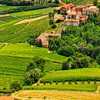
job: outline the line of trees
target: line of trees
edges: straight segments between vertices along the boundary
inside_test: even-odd
[[[1,5],[2,4],[13,5],[24,5],[22,6],[27,5],[47,5],[48,1],[49,0],[0,0]]]

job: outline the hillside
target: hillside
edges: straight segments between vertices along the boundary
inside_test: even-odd
[[[61,62],[65,60],[65,57],[57,55],[57,54],[48,53],[48,50],[43,48],[41,48],[31,47],[31,46],[27,44],[23,44],[23,43],[21,44],[2,44],[0,49],[0,70],[1,68],[0,73],[0,89],[6,88],[8,89],[10,84],[14,81],[23,81],[23,80],[25,73],[26,68],[28,64],[32,61],[33,57],[35,57],[35,56],[44,58],[46,60],[45,71],[49,71],[53,69],[57,70],[61,69],[60,65],[54,62],[58,61],[56,62]]]
[[[48,19],[46,18],[35,21],[33,21],[30,23],[23,24],[19,25],[14,25],[17,23],[25,19],[31,19],[29,18],[33,19],[37,17],[43,16],[48,14],[48,12],[52,11],[52,8],[46,8],[48,9],[36,10],[30,11],[26,11],[15,13],[10,14],[7,16],[1,16],[0,19],[0,42],[10,42],[14,43],[19,42],[26,42],[29,37],[32,36],[36,35],[37,36],[41,33],[45,31],[46,30],[45,28],[49,29],[47,28],[49,28]]]
[[[0,92],[9,90],[12,91],[16,91],[21,89],[40,90],[64,90],[69,91],[67,90],[76,91],[91,91],[91,92],[95,91],[99,92],[100,80],[100,22],[100,18],[99,9],[95,6],[89,5],[91,6],[78,6],[78,5],[90,3],[94,0],[67,0],[71,2],[68,6],[67,4],[60,7],[60,9],[53,7],[48,6],[48,0],[39,0],[36,2],[33,0],[5,0],[1,0],[1,2],[8,5],[0,5]],[[62,16],[64,20],[59,20],[55,21],[55,16],[59,16],[58,15]],[[42,43],[46,41],[47,45],[43,46]],[[91,11],[92,6],[97,11]],[[32,9],[35,7],[40,7],[39,8]],[[44,9],[43,6],[48,7]],[[41,37],[38,40],[37,37]],[[55,3],[57,4],[57,0]],[[49,2],[51,5],[50,1]]]

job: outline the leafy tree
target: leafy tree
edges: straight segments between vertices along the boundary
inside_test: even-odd
[[[58,49],[60,45],[60,41],[59,38],[49,38],[49,47],[48,45],[49,50],[57,50]]]
[[[26,71],[29,71],[37,67],[37,65],[33,62],[31,63],[27,66]]]
[[[98,3],[98,0],[93,0],[93,3],[96,7]]]
[[[97,63],[100,64],[100,53],[96,58]]]
[[[73,62],[73,58],[71,57],[69,57],[68,60],[62,63],[62,70],[65,70],[72,69]]]
[[[36,65],[36,68],[39,68],[43,73],[44,69],[45,61],[43,58],[38,57],[34,57],[33,60]]]
[[[92,57],[96,58],[100,53],[100,47],[95,47],[97,48],[94,48],[92,55]]]
[[[91,61],[91,59],[89,57],[85,56],[81,57],[77,57],[75,58],[75,62],[74,62],[77,67],[80,68],[88,68]]]
[[[66,57],[71,56],[75,54],[75,50],[70,46],[65,46],[67,47],[62,47],[58,49],[57,53],[63,55],[64,56],[68,56]]]
[[[25,78],[25,84],[29,85],[33,85],[31,84],[35,83],[40,79],[41,75],[41,70],[37,68],[31,70],[27,72],[26,71]]]
[[[62,66],[62,70],[68,70],[69,69],[69,65],[68,62],[63,62]]]
[[[27,71],[37,68],[41,70],[43,73],[44,70],[45,60],[39,57],[34,57],[33,60],[34,61],[30,63],[27,67],[26,71]]]

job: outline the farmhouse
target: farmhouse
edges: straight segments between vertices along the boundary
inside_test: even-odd
[[[61,22],[63,20],[65,25],[79,26],[81,23],[85,23],[88,19],[89,14],[90,15],[92,15],[97,14],[95,15],[99,14],[99,8],[98,8],[92,4],[84,5],[77,6],[71,3],[67,4],[64,4],[60,7],[57,9],[56,10],[58,14],[63,15],[58,18],[58,21],[60,18]],[[56,19],[57,21],[57,16]],[[63,19],[62,17],[63,16]]]
[[[40,35],[36,40],[39,44],[41,44],[43,47],[48,48],[48,44],[49,38],[56,37],[60,37],[61,34],[57,33],[59,32],[53,31],[51,32],[45,32]]]

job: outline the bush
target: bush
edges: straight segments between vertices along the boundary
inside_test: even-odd
[[[70,46],[65,46],[67,47],[62,47],[58,49],[57,53],[61,55],[69,57],[70,56],[74,55],[75,53],[74,49]]]
[[[97,63],[100,64],[100,53],[96,58]]]
[[[33,60],[34,61],[30,63],[27,67],[26,71],[27,71],[37,68],[41,70],[43,73],[44,70],[45,60],[39,57],[34,57]]]
[[[41,70],[37,68],[31,70],[27,72],[26,71],[25,78],[25,84],[29,85],[33,85],[31,84],[35,83],[40,79],[41,75]]]
[[[62,70],[68,70],[69,68],[69,64],[67,62],[63,62],[62,66]]]
[[[10,89],[13,91],[17,91],[22,89],[22,87],[20,83],[21,82],[16,81],[14,82],[10,85]]]

